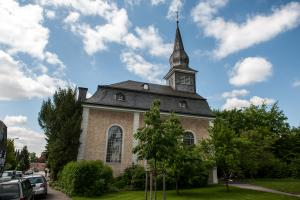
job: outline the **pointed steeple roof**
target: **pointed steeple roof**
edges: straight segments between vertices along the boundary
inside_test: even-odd
[[[171,68],[178,66],[183,67],[187,67],[188,69],[189,62],[189,58],[186,52],[185,52],[183,44],[179,27],[178,22],[177,20],[177,23],[176,34],[175,38],[173,51],[169,59],[169,61]]]

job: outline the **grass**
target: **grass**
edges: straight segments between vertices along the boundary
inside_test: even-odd
[[[255,180],[248,182],[250,183],[259,186],[265,187],[267,188],[285,192],[297,194],[300,194],[300,179],[255,179]]]
[[[180,195],[177,196],[175,191],[173,190],[167,192],[167,199],[170,200],[296,200],[300,198],[279,195],[275,194],[261,192],[230,187],[230,192],[226,192],[225,186],[221,185],[217,186],[211,186],[203,188],[194,189],[182,190]],[[125,192],[118,192],[104,195],[100,197],[89,198],[81,197],[74,197],[73,200],[121,200],[119,199],[126,200],[144,200],[144,191],[127,191]],[[162,199],[162,195],[161,191],[159,191],[156,199]]]

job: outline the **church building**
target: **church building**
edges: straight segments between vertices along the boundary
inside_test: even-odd
[[[188,145],[195,144],[202,139],[208,137],[208,130],[210,123],[214,118],[211,110],[206,100],[196,92],[196,75],[197,71],[189,66],[189,58],[184,49],[179,27],[177,22],[176,34],[173,51],[169,59],[170,67],[169,71],[164,77],[167,85],[163,85],[129,80],[109,85],[99,85],[96,92],[90,98],[86,98],[87,88],[79,88],[79,99],[82,103],[83,110],[82,119],[82,132],[80,138],[80,145],[78,153],[78,160],[101,160],[112,168],[115,176],[120,174],[133,163],[137,162],[136,156],[132,153],[132,149],[137,143],[133,136],[137,129],[144,126],[144,113],[149,110],[152,103],[155,99],[159,99],[161,112],[162,115],[168,115],[173,111],[178,116],[185,131],[184,139],[184,143]]]

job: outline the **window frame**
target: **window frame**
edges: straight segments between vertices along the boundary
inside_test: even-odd
[[[116,93],[115,97],[117,101],[125,101],[125,95],[123,93],[119,92],[117,93]]]
[[[113,124],[110,126],[109,127],[106,132],[106,141],[105,152],[104,159],[105,163],[114,164],[119,164],[121,163],[123,159],[124,145],[124,129],[121,125],[117,124]],[[120,157],[119,161],[108,161],[108,159],[107,159],[109,151],[108,152],[109,142],[109,131],[110,131],[112,127],[113,127],[116,126],[120,128],[122,136],[121,134],[121,144],[120,153]]]
[[[191,130],[186,130],[185,132],[184,130],[183,139],[182,137],[183,143],[185,146],[191,146],[196,144],[196,138],[194,132],[190,131]],[[185,138],[184,138],[187,133],[192,135],[189,135],[193,137],[192,141],[193,139],[193,143],[191,143],[190,144],[191,138],[188,138],[189,142],[190,143],[187,143],[185,142]]]

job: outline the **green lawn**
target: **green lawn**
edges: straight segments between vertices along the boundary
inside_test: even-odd
[[[219,185],[217,186],[212,186],[203,188],[195,189],[183,190],[179,196],[177,196],[175,191],[168,191],[167,195],[167,199],[176,200],[299,200],[299,198],[279,195],[268,193],[260,192],[249,190],[240,189],[232,187],[230,192],[226,192],[225,186]],[[139,192],[135,191],[127,191],[125,192],[119,192],[111,194],[106,194],[100,197],[90,198],[84,198],[76,197],[72,199],[74,200],[132,200],[144,200],[144,192],[140,191]],[[163,193],[159,192],[157,198],[158,199],[162,199],[162,194]]]
[[[286,192],[298,194],[300,194],[300,179],[258,179],[256,180],[250,181],[249,183],[260,186],[276,190]]]

